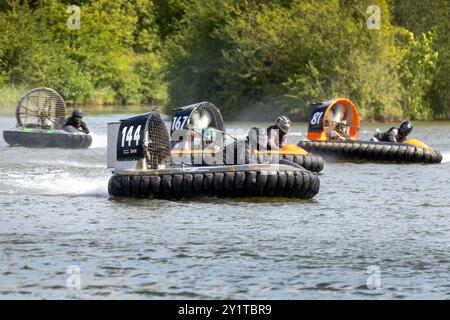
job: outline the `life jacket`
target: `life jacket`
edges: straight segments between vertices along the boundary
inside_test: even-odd
[[[287,133],[283,133],[279,128],[278,126],[274,125],[273,125],[267,128],[267,138],[269,143],[270,139],[271,141],[272,135],[276,135],[275,138],[275,143],[278,144],[278,148],[280,148],[280,149],[285,145],[287,144]],[[271,151],[271,147],[268,142],[267,149]]]

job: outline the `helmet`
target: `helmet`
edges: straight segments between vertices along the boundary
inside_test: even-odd
[[[406,135],[410,134],[413,129],[413,125],[412,122],[408,121],[403,121],[400,125],[399,129],[398,129],[400,134],[404,135],[402,136],[408,136]]]
[[[81,118],[83,117],[83,113],[78,109],[74,109],[76,110],[73,110],[72,115],[72,117],[76,117]]]
[[[291,127],[291,122],[289,118],[285,116],[279,116],[276,121],[276,124],[279,129],[284,133],[286,134],[290,131]]]

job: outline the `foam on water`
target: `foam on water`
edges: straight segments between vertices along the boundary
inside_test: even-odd
[[[37,176],[29,176],[17,177],[17,173],[13,175],[14,184],[13,189],[10,193],[15,194],[20,194],[27,193],[36,195],[75,196],[99,196],[104,197],[108,195],[107,187],[109,176],[88,177],[76,176],[67,172],[59,172],[57,173],[48,173]]]
[[[105,168],[106,164],[101,163],[89,162],[90,163],[76,161],[64,160],[57,160],[53,161],[49,164],[48,160],[39,160],[32,163],[44,166],[50,166],[50,165],[59,167],[63,167],[84,168]]]
[[[92,133],[91,132],[92,139],[92,143],[90,147],[91,148],[106,148],[107,146],[107,135],[103,135]]]
[[[450,161],[450,151],[443,151],[442,154],[443,158],[442,163],[446,163]]]

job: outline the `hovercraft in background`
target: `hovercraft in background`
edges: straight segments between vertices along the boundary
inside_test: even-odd
[[[83,133],[76,130],[70,132],[63,130],[66,114],[66,105],[62,97],[54,90],[47,88],[35,88],[25,94],[19,101],[16,107],[16,118],[17,122],[15,130],[5,130],[3,133],[4,140],[11,146],[19,146],[39,148],[51,147],[62,148],[88,148],[92,142],[92,137],[88,134]]]
[[[257,163],[261,164],[278,163],[294,163],[309,171],[320,172],[324,166],[324,161],[320,156],[312,155],[303,149],[294,145],[286,145],[280,150],[267,150],[267,140],[265,136],[265,130],[253,127],[245,139],[238,139],[225,132],[224,123],[220,110],[210,102],[201,102],[176,109],[171,125],[172,143],[171,153],[173,158],[173,164],[181,166],[189,165],[248,164]]]
[[[394,142],[380,142],[364,141],[358,140],[359,128],[360,123],[358,111],[355,104],[351,100],[344,98],[314,104],[314,109],[311,115],[309,124],[307,138],[311,141],[299,141],[298,146],[303,148],[312,153],[323,156],[328,159],[339,159],[361,161],[378,161],[412,163],[440,163],[442,160],[442,155],[439,151],[432,148],[421,141],[416,139],[410,139],[406,140],[402,143]],[[345,136],[346,140],[339,140],[341,135]]]
[[[170,140],[167,128],[156,111],[126,119],[108,124],[108,146],[107,150],[108,168],[113,169],[113,176],[109,179],[108,190],[111,197],[149,198],[170,199],[207,197],[213,196],[228,197],[286,197],[304,199],[309,199],[315,196],[319,191],[320,183],[318,175],[305,169],[287,165],[261,164],[239,165],[221,165],[181,166],[172,164]],[[187,121],[182,118],[180,121]]]

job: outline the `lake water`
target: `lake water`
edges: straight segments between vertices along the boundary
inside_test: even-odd
[[[437,165],[403,164],[327,163],[321,176],[321,191],[312,201],[205,199],[200,201],[114,200],[108,198],[107,183],[111,173],[106,168],[106,123],[125,117],[120,115],[97,115],[86,119],[93,133],[93,146],[86,150],[31,149],[8,146],[0,137],[0,299],[70,299],[74,298],[143,299],[377,299],[397,298],[402,299],[450,299],[450,293],[450,140],[450,123],[425,123],[416,125],[413,136],[444,152],[444,163]],[[253,123],[228,123],[227,128],[231,134],[242,135]],[[305,139],[306,123],[296,123],[290,142]],[[362,138],[369,138],[377,128],[384,129],[389,125],[363,125]],[[0,131],[14,127],[14,117],[0,117]],[[374,290],[367,287],[368,277],[381,280]]]

